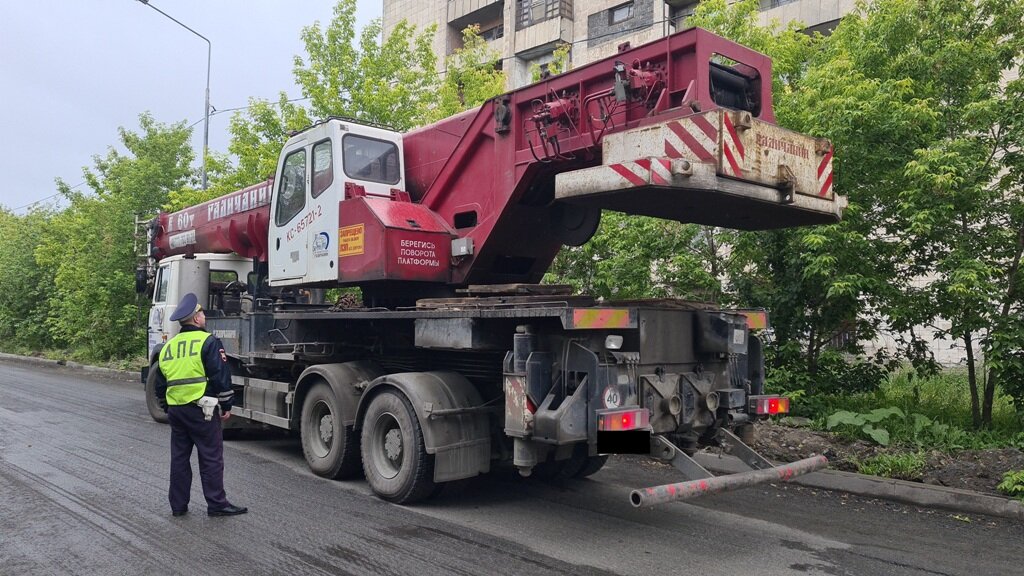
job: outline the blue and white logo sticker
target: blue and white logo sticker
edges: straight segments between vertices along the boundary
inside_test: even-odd
[[[322,257],[328,255],[328,249],[330,241],[328,233],[324,232],[318,233],[313,242],[312,251],[314,257]]]

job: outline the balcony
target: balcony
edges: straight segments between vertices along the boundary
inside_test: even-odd
[[[461,28],[484,20],[501,19],[504,4],[504,0],[448,0],[447,7],[447,23],[457,28]]]
[[[573,36],[573,6],[571,0],[516,0],[514,50],[520,58],[529,59],[552,51],[559,44],[564,42],[571,43]]]

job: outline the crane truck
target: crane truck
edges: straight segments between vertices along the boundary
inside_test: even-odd
[[[767,323],[764,312],[744,313],[681,300],[605,301],[539,282],[562,246],[581,246],[595,233],[603,209],[747,231],[837,222],[846,203],[833,189],[831,142],[780,128],[773,119],[770,58],[701,29],[689,29],[642,46],[620,46],[620,53],[491,99],[482,106],[406,133],[346,118],[327,118],[288,138],[273,176],[264,182],[173,213],[161,213],[148,224],[148,263],[137,272],[140,289],[152,292],[148,351],[151,375],[162,344],[177,330],[167,319],[181,295],[194,291],[207,310],[208,329],[222,340],[232,368],[237,421],[296,431],[310,469],[320,477],[347,478],[363,474],[374,493],[387,501],[409,503],[428,498],[446,483],[486,473],[496,464],[511,464],[524,476],[585,477],[598,471],[611,453],[642,453],[675,465],[690,481],[633,491],[633,505],[647,505],[799,474],[825,466],[821,457],[775,467],[742,442],[754,421],[788,411],[789,399],[764,393],[764,359],[758,329]],[[750,466],[749,472],[715,478],[690,457],[709,444],[725,446]],[[361,297],[324,302],[324,290],[357,286]],[[154,378],[145,376],[148,410],[157,421],[164,417],[153,394]]]

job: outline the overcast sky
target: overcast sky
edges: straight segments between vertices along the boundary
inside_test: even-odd
[[[91,167],[93,155],[105,155],[109,146],[117,144],[119,126],[137,130],[139,113],[149,111],[159,122],[200,121],[193,130],[193,150],[201,149],[208,44],[138,0],[1,0],[0,5],[0,170],[6,181],[0,188],[0,205],[25,213],[24,206],[55,195],[57,177],[75,186],[83,181],[82,166]],[[331,19],[334,0],[151,0],[152,4],[208,38],[212,45],[210,90],[212,107],[222,110],[246,105],[250,97],[275,100],[282,89],[292,97],[302,96],[292,77],[293,56],[305,54],[299,36],[302,28],[319,20],[325,26]],[[229,112],[210,118],[210,149],[227,152]],[[381,14],[382,0],[358,0],[358,29]]]

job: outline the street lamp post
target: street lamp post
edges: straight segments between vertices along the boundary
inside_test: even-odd
[[[202,189],[206,191],[208,184],[206,165],[206,160],[208,148],[210,105],[210,65],[211,61],[212,45],[208,39],[183,23],[149,3],[149,0],[136,0],[151,8],[194,34],[206,42],[208,46],[208,53],[206,83],[205,98],[204,131],[204,135],[202,157]]]

